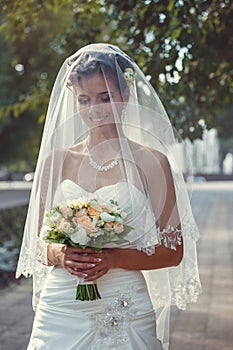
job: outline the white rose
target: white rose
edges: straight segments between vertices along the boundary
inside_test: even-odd
[[[48,239],[49,233],[49,232],[51,229],[52,228],[46,225],[43,225],[41,228],[40,233],[40,237],[45,240],[47,237]]]
[[[123,223],[123,221],[121,217],[116,217],[115,222],[119,223]]]
[[[126,211],[125,213],[122,209],[121,215],[120,213],[122,219],[125,219],[127,216]]]
[[[87,235],[85,229],[82,227],[80,227],[76,232],[71,235],[70,236],[70,237],[74,243],[76,243],[82,245],[86,245],[87,243],[90,239]]]
[[[43,226],[53,226],[54,225],[54,221],[50,219],[51,218],[46,216],[43,220]]]
[[[95,227],[99,221],[97,217],[95,215],[92,219],[92,223],[93,227]]]
[[[100,216],[103,221],[106,222],[111,222],[115,221],[116,217],[113,215],[111,215],[105,212],[102,212]]]
[[[122,208],[116,207],[115,206],[113,210],[115,213],[116,214],[120,215],[122,219],[125,219],[127,215]]]
[[[52,215],[49,219],[53,221],[53,222],[57,222],[62,216],[59,212],[56,212],[53,214]]]
[[[102,230],[99,230],[94,232],[91,234],[91,237],[97,237],[105,234],[104,233]]]

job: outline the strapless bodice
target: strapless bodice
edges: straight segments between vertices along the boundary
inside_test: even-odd
[[[77,199],[81,197],[93,198],[97,198],[105,202],[109,202],[111,200],[117,201],[120,207],[124,209],[129,217],[130,213],[130,206],[131,208],[133,203],[134,210],[138,207],[143,207],[141,202],[145,201],[145,197],[143,193],[135,186],[125,181],[121,181],[117,183],[104,186],[99,188],[93,192],[89,192],[79,185],[72,181],[66,178],[58,187],[54,199],[54,204],[66,201],[69,199]]]
[[[66,178],[58,187],[54,199],[54,204],[65,202],[69,199],[78,199],[81,197],[90,198],[88,199],[97,198],[104,202],[108,202],[111,200],[117,201],[118,205],[126,212],[127,216],[124,223],[129,225],[134,228],[127,236],[130,242],[137,240],[144,235],[154,227],[155,219],[145,195],[136,186],[125,181],[121,181],[117,183],[101,187],[94,192],[89,192],[74,182]]]

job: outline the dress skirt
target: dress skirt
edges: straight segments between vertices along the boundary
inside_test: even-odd
[[[102,298],[94,301],[81,301],[75,300],[77,277],[71,275],[65,269],[56,267],[51,270],[48,276],[42,292],[35,316],[33,326],[30,342],[27,349],[32,350],[106,350],[114,349],[125,350],[162,350],[161,342],[156,338],[156,331],[155,316],[143,275],[140,271],[129,271],[121,269],[113,269],[99,279],[97,285]]]

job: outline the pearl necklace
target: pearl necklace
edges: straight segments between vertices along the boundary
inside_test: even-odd
[[[119,158],[120,152],[119,152],[112,162],[111,161],[108,165],[102,166],[100,165],[96,162],[94,160],[88,152],[89,163],[93,168],[99,171],[104,171],[104,172],[108,171],[112,169],[118,164],[119,160]]]

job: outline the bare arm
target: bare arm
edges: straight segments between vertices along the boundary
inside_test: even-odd
[[[183,254],[183,245],[178,246],[176,251],[170,249],[163,246],[157,247],[155,252],[153,255],[149,256],[142,252],[132,249],[121,249],[117,248],[111,249],[103,249],[102,252],[97,252],[90,248],[84,249],[63,246],[59,244],[50,244],[48,247],[48,259],[50,264],[66,268],[71,274],[86,278],[84,279],[87,281],[95,280],[108,272],[109,269],[114,268],[120,268],[128,270],[146,270],[163,268],[167,267],[176,266],[181,262]],[[83,253],[87,253],[86,257]]]
[[[84,251],[80,248],[75,248],[58,245],[49,245],[48,250],[48,257],[51,264],[61,266],[67,269],[71,274],[83,277],[88,281],[94,280],[107,273],[110,268],[120,268],[130,270],[146,270],[163,268],[167,267],[176,266],[181,262],[183,255],[183,245],[177,245],[176,250],[169,249],[163,245],[156,247],[155,252],[151,257],[142,252],[132,249],[103,249],[101,253],[89,248]],[[179,229],[179,218],[173,181],[169,165],[164,155],[161,159],[156,158],[157,166],[156,177],[148,176],[148,184],[149,190],[155,195],[151,196],[152,206],[158,219],[157,224],[161,229],[165,229],[169,225]],[[86,257],[82,253],[87,253]]]

